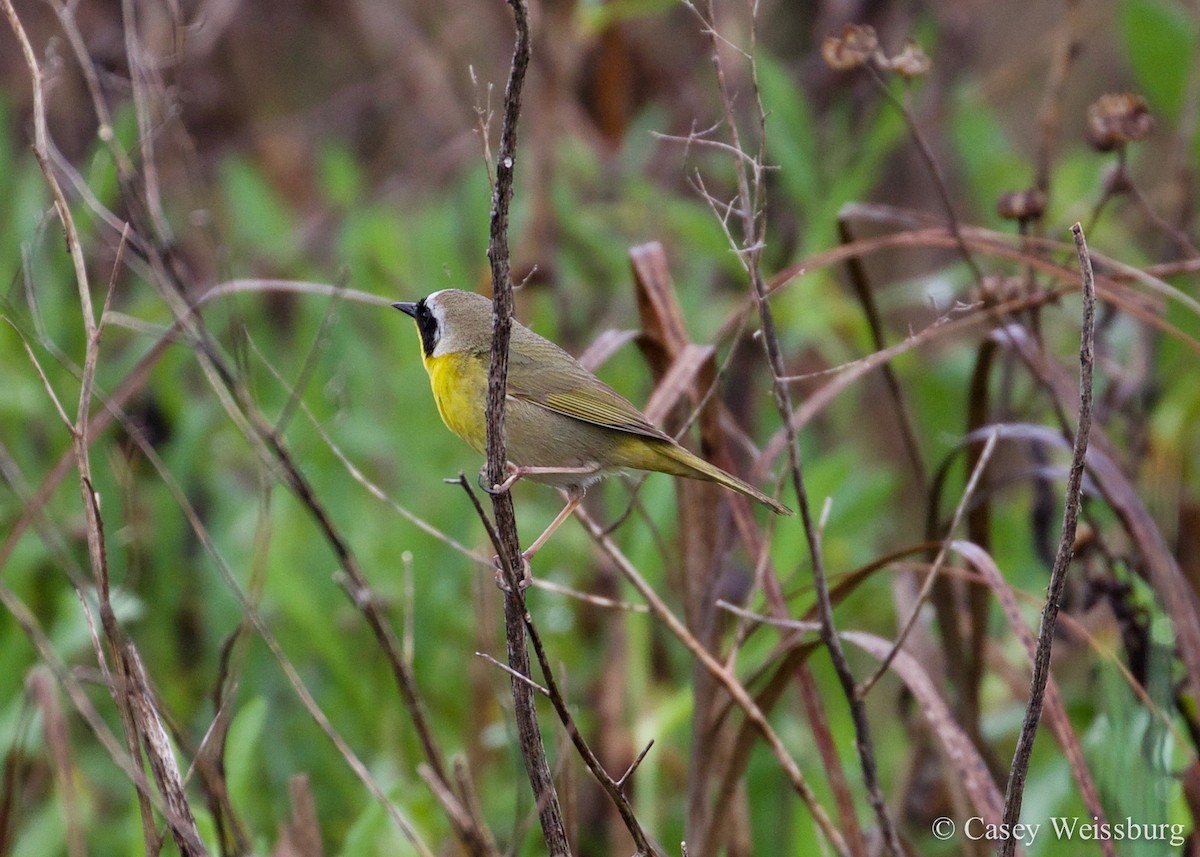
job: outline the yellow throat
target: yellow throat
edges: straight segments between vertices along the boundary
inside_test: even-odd
[[[484,455],[486,450],[486,431],[485,410],[487,383],[487,373],[482,363],[474,354],[459,352],[434,357],[422,354],[423,363],[429,376],[437,409],[445,425],[478,452]]]

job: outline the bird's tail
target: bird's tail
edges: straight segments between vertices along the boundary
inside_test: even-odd
[[[753,499],[766,506],[778,515],[792,515],[793,511],[754,487],[676,444],[668,444],[664,443],[655,450],[659,457],[658,467],[652,468],[677,475],[716,483]],[[674,466],[663,466],[667,462]]]

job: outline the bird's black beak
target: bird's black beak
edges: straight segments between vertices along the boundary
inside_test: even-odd
[[[392,304],[392,307],[414,318],[416,317],[417,307],[417,303],[407,302],[397,302]]]

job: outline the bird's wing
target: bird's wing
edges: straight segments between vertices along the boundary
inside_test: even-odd
[[[634,405],[591,373],[556,345],[528,331],[534,338],[520,343],[520,350],[510,349],[507,395],[566,416],[603,427],[667,441],[670,437],[651,424]]]

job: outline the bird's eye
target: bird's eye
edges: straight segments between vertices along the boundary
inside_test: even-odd
[[[421,337],[423,349],[426,355],[432,355],[438,340],[438,322],[423,299],[417,303],[415,317]]]

